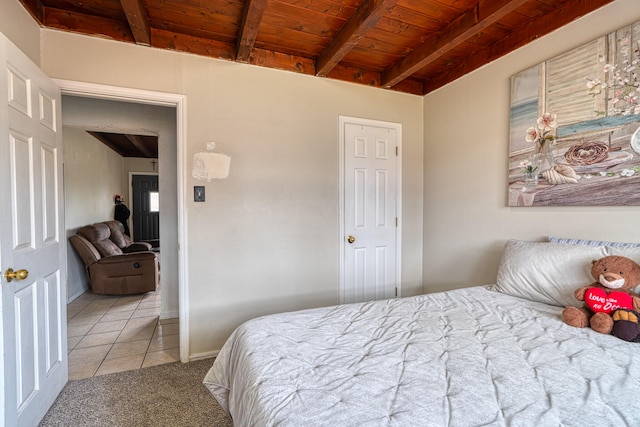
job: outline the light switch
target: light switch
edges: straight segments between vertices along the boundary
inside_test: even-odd
[[[203,186],[194,186],[194,201],[197,202],[204,202],[205,200],[205,187]]]

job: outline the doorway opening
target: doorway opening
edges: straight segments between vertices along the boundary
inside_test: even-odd
[[[172,270],[175,277],[166,283],[161,280],[161,292],[173,292],[173,300],[175,307],[163,308],[163,317],[168,318],[179,317],[179,355],[182,362],[189,362],[188,343],[188,310],[186,273],[183,267],[186,263],[186,254],[178,248],[185,247],[184,222],[184,153],[185,142],[186,96],[68,81],[56,80],[64,96],[88,99],[95,102],[101,101],[118,103],[120,108],[129,108],[134,104],[140,107],[168,107],[172,115],[173,129],[169,132],[160,132],[160,150],[158,169],[159,188],[162,192],[162,197],[158,197],[159,209],[164,214],[159,217],[160,228],[164,231],[168,229],[168,236],[158,236],[158,241],[162,241],[163,250],[160,254],[163,274],[162,278],[167,277]],[[121,123],[108,117],[101,117],[111,123],[109,131],[114,130],[113,123]],[[174,178],[167,180],[163,174],[170,170]],[[63,121],[68,121],[73,115],[63,114]],[[170,143],[166,142],[167,134],[171,134]],[[66,123],[72,126],[78,126],[78,123]],[[165,215],[165,205],[170,207]],[[163,217],[169,225],[165,227]]]

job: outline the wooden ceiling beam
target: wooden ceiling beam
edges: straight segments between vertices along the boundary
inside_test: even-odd
[[[323,77],[327,75],[358,43],[367,32],[376,25],[383,15],[395,7],[398,0],[365,0],[352,15],[342,27],[322,53],[319,56],[316,62],[316,75]]]
[[[241,24],[240,26],[236,51],[236,61],[244,63],[248,63],[258,32],[259,26],[266,8],[267,0],[247,0],[244,7]]]
[[[151,33],[149,21],[145,8],[141,0],[119,0],[125,14],[135,41],[137,45],[151,46]]]
[[[559,8],[504,38],[500,41],[486,48],[477,51],[462,63],[454,64],[449,72],[442,73],[424,83],[424,94],[427,94],[479,68],[484,65],[497,59],[571,22],[615,0],[572,0]]]
[[[461,44],[473,37],[480,32],[523,5],[530,0],[481,0],[475,6],[464,13],[438,33],[428,39],[411,53],[386,70],[383,74],[383,87],[388,88],[392,87]]]
[[[152,152],[145,144],[141,137],[138,135],[126,134],[125,136],[145,157],[150,158],[156,157]]]

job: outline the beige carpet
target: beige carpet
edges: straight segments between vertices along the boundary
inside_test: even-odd
[[[186,364],[176,363],[89,378],[67,383],[59,396],[39,426],[86,426],[99,427],[173,426],[177,427],[200,426],[232,427],[232,422],[201,382],[213,363],[213,359],[207,359]]]

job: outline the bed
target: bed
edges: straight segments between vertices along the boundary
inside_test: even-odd
[[[624,255],[640,262],[640,248],[560,242],[527,242],[507,241],[495,284],[398,299],[351,304],[272,315],[250,320],[236,329],[221,350],[203,382],[237,426],[623,426],[640,425],[640,347],[612,336],[566,326],[559,317],[564,305],[574,303],[572,290],[590,282],[589,261],[610,254]]]

